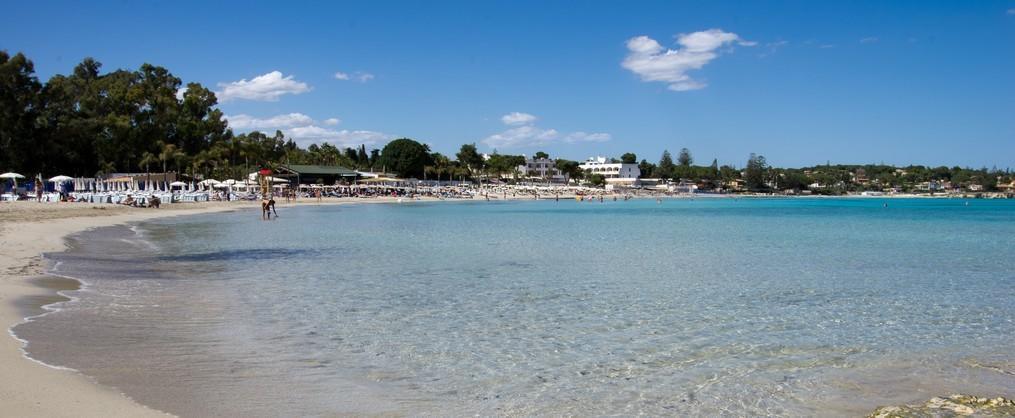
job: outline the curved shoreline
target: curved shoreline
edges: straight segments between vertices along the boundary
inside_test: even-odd
[[[56,417],[66,416],[85,417],[136,417],[169,415],[140,404],[114,389],[100,385],[88,376],[68,368],[46,364],[28,356],[24,349],[26,342],[14,335],[13,327],[49,312],[45,307],[53,301],[37,308],[48,311],[25,317],[23,306],[18,306],[18,302],[26,298],[43,298],[61,294],[29,280],[44,275],[43,253],[65,250],[65,238],[69,235],[98,227],[132,223],[163,217],[208,213],[246,209],[248,205],[227,203],[196,206],[183,206],[160,210],[82,205],[60,205],[29,203],[16,203],[10,206],[5,205],[0,242],[6,248],[0,262],[0,322],[4,324],[11,338],[0,338],[0,375],[6,376],[0,383],[0,410],[12,416],[33,417],[37,416]]]
[[[123,417],[172,416],[137,402],[121,392],[100,384],[90,377],[73,369],[45,363],[30,357],[25,351],[26,341],[16,336],[12,329],[37,315],[24,315],[24,307],[17,304],[24,299],[50,297],[60,294],[30,281],[45,274],[43,253],[65,251],[67,236],[95,228],[136,223],[159,218],[245,210],[256,216],[257,202],[234,201],[166,205],[161,209],[141,209],[114,205],[62,204],[27,202],[0,203],[0,245],[5,246],[0,261],[0,324],[4,324],[9,338],[0,338],[0,374],[6,378],[0,380],[0,410],[11,416],[28,417]],[[304,199],[291,203],[279,203],[279,207],[381,203],[397,203],[399,199],[381,197],[369,199],[347,198],[324,200]],[[441,202],[437,199],[422,199],[427,202]]]
[[[0,241],[6,248],[0,262],[0,321],[6,321],[11,338],[0,344],[0,374],[12,377],[0,383],[0,410],[15,416],[164,416],[169,415],[143,405],[110,387],[101,385],[88,376],[68,368],[48,365],[27,356],[24,351],[24,342],[11,332],[13,327],[39,314],[27,315],[17,303],[24,298],[42,298],[63,292],[40,286],[29,279],[45,275],[43,253],[65,250],[68,236],[99,227],[135,224],[157,218],[242,210],[250,210],[239,216],[257,216],[255,203],[239,202],[215,202],[208,204],[181,205],[168,209],[156,210],[110,207],[95,211],[91,205],[66,205],[63,216],[39,219],[37,212],[43,211],[47,204],[21,203],[13,206],[28,212],[36,212],[23,220],[14,215],[0,221]],[[378,198],[374,199],[332,199],[319,203],[308,199],[295,204],[278,205],[280,209],[299,206],[382,203],[395,203],[398,199]],[[424,199],[425,203],[448,202],[479,202],[479,200],[448,200]],[[59,301],[38,305],[42,309]],[[76,278],[68,278],[81,283],[82,288],[87,285]]]

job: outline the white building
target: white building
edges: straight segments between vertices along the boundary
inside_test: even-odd
[[[608,158],[601,156],[591,157],[587,160],[578,166],[588,174],[599,174],[605,177],[608,184],[625,185],[634,185],[641,174],[637,164],[613,163]]]
[[[517,167],[518,171],[525,177],[532,178],[548,179],[557,182],[562,182],[566,179],[561,171],[556,168],[555,160],[544,158],[527,158],[524,164]]]

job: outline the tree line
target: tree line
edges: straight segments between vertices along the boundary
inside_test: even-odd
[[[341,165],[357,169],[368,169],[382,164],[379,149],[367,151],[365,147],[342,149],[327,143],[302,148],[279,131],[268,133],[256,131],[236,135],[228,126],[214,92],[198,83],[184,83],[165,68],[145,63],[136,70],[117,70],[102,74],[102,63],[87,57],[67,75],[58,74],[43,83],[36,77],[33,63],[21,53],[12,55],[0,50],[0,168],[27,174],[40,173],[91,176],[120,172],[173,171],[190,175],[225,178],[238,177],[253,169],[282,163]]]

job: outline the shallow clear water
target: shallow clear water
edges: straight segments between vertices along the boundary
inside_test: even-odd
[[[361,414],[454,415],[860,415],[878,405],[912,402],[953,392],[1012,396],[1015,384],[1015,201],[896,200],[864,199],[699,199],[663,201],[451,203],[301,207],[281,210],[281,219],[265,222],[254,211],[159,220],[134,229],[106,228],[73,238],[71,252],[49,255],[56,273],[81,278],[90,285],[61,311],[15,329],[37,359],[78,369],[154,407],[181,414],[249,416]]]

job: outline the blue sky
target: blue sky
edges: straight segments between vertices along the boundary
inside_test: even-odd
[[[538,150],[573,159],[630,152],[657,162],[663,149],[689,148],[698,162],[743,165],[751,151],[765,155],[776,166],[800,166],[826,163],[877,163],[1015,167],[1015,1],[683,2],[368,2],[346,3],[60,2],[39,1],[8,3],[0,30],[0,49],[28,54],[42,80],[69,71],[87,55],[101,61],[105,70],[136,67],[145,62],[165,66],[186,82],[195,81],[220,92],[221,107],[237,131],[280,128],[303,144],[322,141],[379,146],[391,138],[407,136],[429,144],[435,150],[452,155],[462,143],[476,142],[481,150],[531,154]]]

